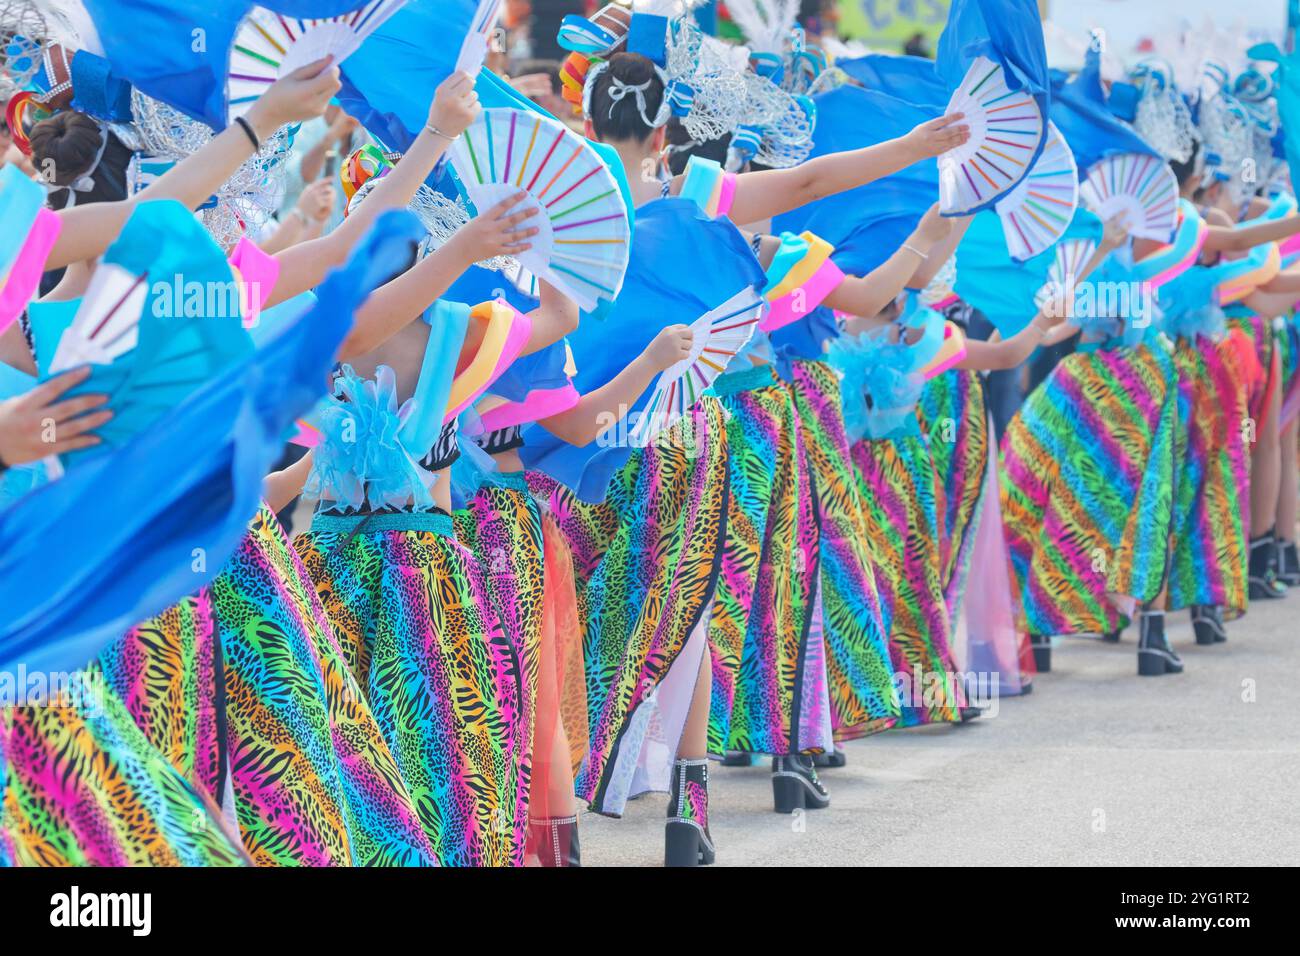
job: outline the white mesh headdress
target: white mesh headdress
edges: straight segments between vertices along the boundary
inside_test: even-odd
[[[1139,94],[1133,126],[1136,132],[1154,149],[1167,159],[1182,163],[1191,157],[1196,140],[1196,133],[1189,109],[1174,84],[1172,67],[1158,61],[1143,61],[1130,74],[1130,81],[1137,87]]]
[[[0,0],[0,76],[12,86],[13,91],[23,88],[41,67],[45,51],[50,42],[49,29],[45,16],[32,0]]]
[[[693,94],[689,110],[681,120],[690,137],[700,143],[731,134],[735,155],[729,158],[729,166],[737,167],[750,158],[772,167],[788,167],[805,160],[812,147],[812,122],[808,110],[789,92],[749,68],[747,51],[703,34],[691,17],[673,21],[668,44],[668,74],[671,80],[690,88]]]
[[[214,205],[198,212],[200,219],[219,245],[228,249],[246,232],[256,232],[272,218],[283,192],[284,162],[290,146],[287,130],[282,128],[263,142],[259,151],[242,165],[216,192]],[[181,161],[201,148],[215,135],[210,128],[162,102],[132,90],[132,111],[140,151],[158,159]]]
[[[1248,182],[1243,173],[1254,159],[1255,147],[1255,124],[1247,109],[1224,89],[1216,95],[1207,99],[1203,93],[1199,111],[1199,129],[1206,153],[1206,171],[1223,183],[1234,203],[1241,203],[1252,193],[1257,183]]]

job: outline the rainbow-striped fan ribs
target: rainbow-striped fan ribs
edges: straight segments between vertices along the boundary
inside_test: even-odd
[[[332,55],[336,64],[352,54],[370,34],[405,4],[407,0],[372,0],[353,12],[327,18],[304,18],[288,17],[261,7],[254,7],[240,25],[231,50],[227,87],[228,120],[242,115],[267,88],[279,78],[327,55]]]
[[[556,120],[536,113],[506,108],[486,109],[451,147],[451,166],[477,214],[522,191],[528,195],[519,205],[534,205],[543,212],[527,223],[539,229],[528,250],[515,255],[521,266],[559,290],[586,311],[594,309],[599,299],[613,300],[621,288],[629,257],[631,228],[624,196],[615,177],[590,143]]]
[[[1042,253],[1059,240],[1072,220],[1079,201],[1079,188],[1077,167],[1071,150],[1056,126],[1049,122],[1047,137],[1042,151],[1025,178],[994,206],[1001,220],[1009,254],[1016,260],[1023,261]]]
[[[753,289],[747,287],[691,324],[693,340],[690,355],[660,374],[644,409],[629,432],[628,444],[638,448],[647,445],[661,432],[670,427],[691,408],[751,338],[762,316],[765,302]]]
[[[1130,236],[1168,243],[1173,235],[1178,209],[1178,189],[1175,175],[1162,158],[1136,153],[1120,153],[1101,160],[1092,166],[1080,187],[1080,195],[1086,207],[1105,222],[1120,216]]]
[[[947,113],[961,112],[970,128],[970,138],[966,143],[938,157],[941,212],[947,215],[964,215],[986,208],[1010,192],[1028,173],[1044,136],[1045,121],[1038,103],[1026,90],[1010,90],[1001,66],[982,56],[976,58],[948,104]]]

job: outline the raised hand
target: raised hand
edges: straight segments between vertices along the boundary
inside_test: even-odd
[[[457,136],[475,120],[480,111],[477,93],[474,88],[474,82],[466,73],[458,71],[453,73],[438,85],[428,118],[430,127],[450,138]]]
[[[265,140],[281,127],[289,123],[299,122],[322,115],[334,95],[340,88],[339,73],[331,55],[306,65],[278,79],[250,108],[245,117],[254,127],[261,139]]]
[[[88,394],[62,400],[65,392],[88,379],[91,369],[87,366],[67,372],[37,386],[24,394],[0,402],[0,464],[10,466],[37,461],[50,455],[68,452],[98,444],[101,440],[90,432],[112,419],[113,411],[103,408],[109,397],[102,394]]]
[[[539,213],[538,207],[530,206],[513,212],[527,197],[526,192],[520,191],[482,212],[456,233],[455,240],[465,243],[472,261],[479,261],[501,255],[516,255],[531,248],[531,243],[526,241],[538,233],[538,227],[521,227],[522,224]]]
[[[689,357],[693,346],[693,333],[688,325],[676,324],[662,329],[647,348],[647,353],[659,370],[665,370]]]
[[[961,122],[965,118],[963,113],[953,113],[919,124],[904,138],[919,160],[936,156],[962,145],[970,139],[970,127]]]

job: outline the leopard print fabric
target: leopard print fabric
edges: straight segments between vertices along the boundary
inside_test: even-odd
[[[725,750],[782,755],[818,750],[827,733],[818,733],[814,715],[802,713],[806,688],[816,698],[825,695],[825,667],[809,667],[808,643],[816,605],[819,570],[816,511],[792,397],[768,366],[740,373],[746,382],[760,380],[769,384],[730,391],[726,375],[714,382],[728,414],[729,509],[720,570],[709,630],[713,677],[708,749],[718,755]]]
[[[1001,509],[1008,548],[1029,632],[1038,635],[1112,632],[1128,622],[1106,594],[1128,595],[1140,602],[1153,599],[1164,584],[1171,515],[1177,382],[1172,358],[1164,345],[1079,351],[1064,358],[1015,414],[1002,441]]]
[[[154,619],[138,626],[102,654],[99,663],[111,684],[123,692],[134,717],[156,744],[184,754],[177,766],[216,764],[230,773],[229,788],[244,847],[258,865],[428,865],[436,858],[387,744],[327,620],[310,581],[273,514],[263,506],[235,554],[207,588]],[[178,702],[192,697],[217,714],[219,757],[176,747],[178,716],[157,717]],[[190,648],[212,641],[218,649],[220,683],[194,691]],[[153,678],[143,682],[137,676],[141,659]],[[194,746],[213,747],[207,738],[195,737]],[[221,800],[226,788],[219,785],[214,797]]]
[[[92,674],[80,699],[8,708],[0,712],[0,864],[30,866],[230,866],[248,863],[236,836],[227,833],[217,808],[206,795],[152,747],[123,704]]]
[[[523,864],[528,782],[527,755],[518,751],[525,715],[523,667],[512,636],[505,633],[492,598],[487,574],[472,554],[447,530],[365,530],[364,524],[350,531],[317,528],[295,537],[294,544],[316,586],[322,604],[339,637],[364,695],[392,752],[423,829],[443,866],[503,866]]]
[[[530,473],[528,481],[562,531],[572,551],[583,642],[590,730],[588,755],[575,783],[576,795],[601,813],[621,814],[621,795],[609,792],[616,754],[625,745],[639,753],[640,742],[624,739],[634,713],[651,696],[702,617],[715,589],[719,553],[725,533],[728,484],[726,415],[717,399],[705,396],[690,412],[644,449],[636,450],[611,482],[604,502],[594,505],[581,501],[549,477]]]
[[[901,713],[892,680],[893,672],[863,515],[863,507],[844,424],[839,380],[830,364],[818,361],[794,361],[789,384],[797,412],[818,515],[820,571],[827,672],[835,734],[838,739],[849,739],[887,729],[896,723]]]
[[[857,470],[869,542],[877,573],[883,618],[889,634],[890,653],[902,705],[901,724],[908,727],[923,723],[959,721],[964,699],[950,645],[949,619],[940,580],[941,493],[927,441],[921,435],[904,436],[860,441],[851,448]]]

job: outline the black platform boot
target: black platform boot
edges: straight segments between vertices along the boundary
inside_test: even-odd
[[[1103,633],[1100,638],[1105,642],[1112,643],[1120,643],[1122,632],[1122,628],[1117,628],[1116,630]]]
[[[1279,551],[1277,576],[1280,581],[1289,586],[1300,586],[1300,555],[1297,551],[1297,545],[1295,541],[1284,541],[1279,538]]]
[[[1051,637],[1047,635],[1030,634],[1030,638],[1035,668],[1038,673],[1049,673],[1051,669]]]
[[[1139,615],[1138,674],[1142,676],[1158,676],[1183,672],[1183,663],[1170,646],[1165,635],[1163,611],[1143,610]]]
[[[665,831],[665,867],[689,867],[712,864],[715,858],[715,852],[708,826],[708,760],[702,758],[675,761],[672,773],[672,788],[667,812],[668,818]]]
[[[581,867],[578,821],[576,815],[562,818],[540,818],[529,821],[528,851],[537,857],[541,867]]]
[[[1226,630],[1223,620],[1221,609],[1213,605],[1191,605],[1190,614],[1197,645],[1211,645],[1227,641]]]
[[[725,767],[750,767],[753,763],[754,755],[748,752],[734,751],[726,751],[721,763]]]
[[[1276,570],[1276,558],[1277,550],[1274,540],[1274,532],[1271,530],[1251,540],[1248,567],[1248,595],[1250,600],[1278,599],[1286,595],[1286,585],[1277,579]]]
[[[813,757],[813,763],[815,768],[841,768],[846,766],[847,760],[845,751],[837,745],[829,752],[824,752]]]
[[[811,758],[802,756],[773,757],[772,766],[772,778],[775,812],[789,814],[798,809],[823,809],[830,805],[829,793],[819,780]]]

